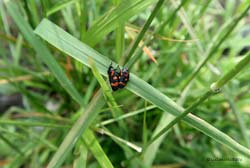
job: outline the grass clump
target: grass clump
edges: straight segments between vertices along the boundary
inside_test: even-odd
[[[250,155],[249,142],[249,68],[250,57],[248,44],[249,36],[246,19],[249,14],[250,5],[246,2],[239,3],[235,0],[222,2],[218,1],[168,1],[136,0],[122,1],[118,0],[106,2],[100,0],[94,1],[72,0],[60,1],[49,0],[41,1],[23,1],[5,0],[0,3],[1,18],[0,25],[0,69],[0,108],[1,112],[0,127],[0,165],[4,167],[106,167],[179,167],[248,167]],[[111,63],[115,66],[130,68],[130,79],[125,88],[113,92],[106,81],[108,68]]]

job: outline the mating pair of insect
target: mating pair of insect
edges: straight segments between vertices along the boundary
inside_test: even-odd
[[[115,91],[119,89],[121,89],[126,86],[126,85],[129,80],[129,72],[128,68],[122,68],[121,70],[119,66],[116,67],[118,68],[114,68],[111,63],[109,67],[107,72],[108,74],[110,84],[113,91]]]

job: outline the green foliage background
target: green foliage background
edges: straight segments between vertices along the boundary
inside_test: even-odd
[[[90,168],[101,167],[202,167],[248,167],[250,163],[250,135],[249,126],[250,102],[249,89],[250,75],[248,65],[250,61],[249,46],[249,15],[250,1],[239,1],[185,0],[181,1],[169,0],[114,0],[110,1],[98,0],[87,1],[81,0],[45,0],[41,1],[25,0],[0,0],[0,92],[2,107],[7,96],[15,94],[21,95],[23,107],[12,106],[0,113],[0,166],[8,168],[30,167],[34,168],[45,167],[86,167]],[[114,66],[128,67],[130,71],[130,80],[124,88],[113,93],[106,79],[108,67],[112,61]],[[148,56],[149,52],[155,57],[157,64]]]

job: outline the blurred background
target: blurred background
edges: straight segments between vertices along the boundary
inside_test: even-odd
[[[8,1],[0,0],[0,148],[0,167],[12,168],[45,167],[49,162],[73,124],[79,117],[95,95],[100,86],[91,69],[45,42],[43,42],[82,98],[82,107],[76,102],[59,82],[48,66],[37,52],[38,46],[29,42],[29,28],[17,26],[17,21],[20,16],[33,31],[45,17],[81,41],[112,60],[122,66],[132,60],[126,56],[135,39],[156,5],[156,1],[150,0],[123,1],[119,0],[92,0],[88,1],[80,0],[11,0],[15,5],[9,5]],[[210,88],[211,84],[237,64],[250,49],[250,19],[248,10],[236,23],[237,19],[250,4],[250,1],[236,0],[186,0],[182,1],[166,0],[158,12],[137,48],[135,53],[136,58],[129,70],[185,108],[189,106],[201,95]],[[171,118],[171,114],[165,114],[155,106],[125,89],[112,93],[122,112],[124,128],[120,128],[119,120],[114,118],[107,103],[103,106],[91,127],[102,149],[115,167],[152,167],[156,168],[203,167],[248,167],[250,162],[245,157],[218,143],[211,138],[183,122],[176,124],[147,154],[138,156],[136,152],[121,141],[129,142],[142,147],[149,141],[157,129],[169,122]],[[224,87],[222,92],[210,98],[199,106],[192,112],[249,149],[250,145],[250,100],[249,89],[250,77],[249,68],[245,68]],[[86,167],[90,168],[101,167],[97,159],[82,142],[78,142],[64,162],[63,167]],[[211,53],[211,56],[192,81],[189,80],[196,66]],[[104,122],[111,119],[115,121],[103,126]],[[102,134],[101,129],[112,134]],[[134,162],[134,158],[139,158],[140,162]],[[124,13],[118,13],[123,9]],[[129,117],[125,115],[132,113]],[[22,33],[27,30],[27,34]]]

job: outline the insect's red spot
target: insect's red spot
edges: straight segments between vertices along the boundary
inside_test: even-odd
[[[119,83],[117,82],[113,83],[111,83],[111,86],[115,87],[119,85]]]

